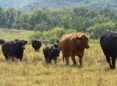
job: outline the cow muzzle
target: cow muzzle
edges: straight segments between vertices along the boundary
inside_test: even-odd
[[[23,49],[25,49],[25,46],[22,46]]]

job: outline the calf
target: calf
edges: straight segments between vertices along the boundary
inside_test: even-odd
[[[60,50],[58,45],[54,45],[49,47],[47,46],[43,49],[43,53],[46,61],[46,63],[51,63],[51,59],[52,60],[56,61],[54,62],[57,63],[57,57],[59,56]]]
[[[39,50],[41,46],[41,41],[37,40],[32,40],[32,47],[33,47],[35,51],[39,51]]]

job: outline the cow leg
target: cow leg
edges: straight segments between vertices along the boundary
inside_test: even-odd
[[[66,65],[69,65],[69,55],[65,54],[64,52],[63,55],[63,63],[65,58]]]
[[[111,69],[115,69],[115,58],[113,56],[112,61],[112,65]]]
[[[79,58],[79,62],[81,68],[82,65],[82,60],[84,53],[83,51],[82,53],[80,53],[78,54]]]
[[[75,56],[72,56],[72,60],[74,65],[76,65],[76,61]]]
[[[57,63],[57,59],[55,59],[55,65]]]
[[[57,57],[54,57],[55,65],[57,62]]]
[[[66,65],[69,65],[69,57],[67,57],[69,56],[65,57],[66,63]]]
[[[22,61],[22,58],[20,58],[20,61]]]
[[[109,56],[106,56],[106,59],[109,64],[110,68],[112,68],[111,61]]]
[[[6,60],[9,60],[10,58],[8,55],[4,54]]]
[[[82,65],[82,57],[79,57],[79,61],[81,67]]]
[[[65,56],[63,54],[63,63],[64,61]]]
[[[38,51],[38,49],[35,50]]]
[[[50,57],[49,63],[51,63],[51,59],[52,60]]]
[[[11,57],[11,60],[14,61],[14,57]]]
[[[6,56],[6,60],[8,61],[9,60]]]

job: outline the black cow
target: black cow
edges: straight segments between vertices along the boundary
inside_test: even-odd
[[[52,60],[56,61],[54,62],[57,63],[57,57],[59,56],[60,50],[58,45],[55,45],[51,46],[47,46],[43,49],[43,53],[46,61],[46,63],[51,63],[51,59]]]
[[[100,39],[100,44],[105,56],[106,56],[106,59],[109,64],[111,69],[115,69],[115,60],[117,57],[117,33],[112,31],[108,31],[102,35]]]
[[[39,51],[39,50],[41,46],[41,41],[39,40],[32,40],[32,47],[33,47],[35,51]]]
[[[6,42],[2,39],[0,39],[0,44],[4,44]]]
[[[21,41],[9,41],[11,42],[7,42],[2,45],[2,50],[4,57],[5,55],[6,60],[12,59],[13,62],[14,60],[14,58],[20,59],[20,61],[22,61],[23,53],[25,48],[24,47],[24,43]]]

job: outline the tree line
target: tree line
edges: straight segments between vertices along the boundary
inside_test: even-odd
[[[63,9],[54,11],[46,10],[34,10],[30,12],[22,12],[12,9],[5,10],[1,8],[0,9],[0,28],[6,28],[10,29],[14,28],[19,29],[33,30],[42,32],[43,33],[47,32],[52,31],[52,29],[56,27],[63,28],[65,29],[63,30],[68,30],[68,32],[72,29],[73,32],[84,32],[86,31],[90,33],[90,37],[94,39],[95,39],[99,38],[102,33],[103,32],[108,29],[115,30],[116,30],[117,26],[117,13],[112,11],[108,9],[96,9],[84,7],[75,7],[77,8],[67,9]]]

